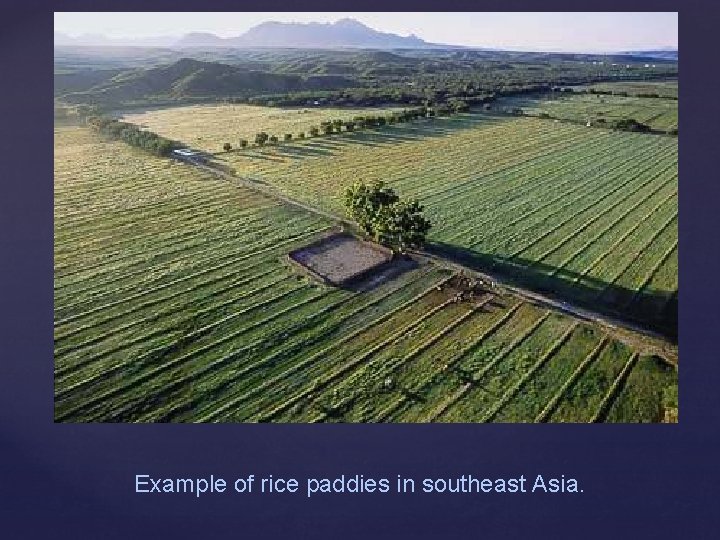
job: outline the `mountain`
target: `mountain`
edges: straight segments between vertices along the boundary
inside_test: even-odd
[[[252,28],[240,36],[224,40],[229,46],[246,47],[315,48],[319,49],[334,48],[377,48],[381,49],[404,48],[424,48],[434,46],[413,35],[405,37],[390,33],[377,31],[353,19],[346,18],[333,23],[294,23],[266,22]]]
[[[55,46],[125,46],[129,45],[183,48],[236,48],[259,47],[327,49],[334,48],[368,48],[387,49],[404,48],[411,49],[441,47],[427,42],[414,35],[406,36],[377,31],[353,19],[345,18],[332,23],[296,23],[264,22],[235,37],[223,38],[211,33],[201,32],[190,33],[178,38],[172,38],[165,36],[133,39],[109,38],[98,35],[85,35],[74,37],[55,31],[54,40]]]
[[[211,33],[205,33],[198,32],[187,34],[172,44],[176,47],[184,48],[187,47],[221,47],[226,46],[226,40]]]
[[[674,48],[662,48],[660,49],[632,51],[625,51],[616,54],[646,59],[651,59],[675,61],[678,61],[678,49]]]
[[[55,86],[72,90],[60,96],[65,102],[72,103],[116,104],[151,98],[224,97],[241,96],[250,93],[282,93],[309,90],[331,90],[346,87],[353,81],[341,76],[281,74],[249,69],[242,67],[184,58],[168,65],[147,69],[136,69],[113,73],[105,72],[108,77],[98,82],[88,79],[84,72],[76,73],[74,79],[69,75]],[[80,89],[81,81],[87,81],[88,86]]]

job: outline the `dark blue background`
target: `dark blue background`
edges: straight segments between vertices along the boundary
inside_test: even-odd
[[[711,538],[720,532],[716,483],[720,480],[718,453],[720,405],[718,397],[718,230],[718,63],[716,54],[718,9],[694,1],[584,2],[583,9],[611,11],[680,11],[680,33],[682,37],[680,249],[681,265],[680,328],[681,372],[679,425],[526,426],[522,425],[65,425],[53,423],[53,307],[52,10],[93,11],[107,3],[87,1],[25,3],[24,10],[4,8],[0,20],[0,411],[0,538],[209,538],[223,536],[257,538],[611,538]],[[471,473],[479,476],[564,475],[579,478],[585,491],[580,495],[476,495],[454,496],[345,495],[330,497],[208,495],[198,500],[188,496],[139,496],[132,493],[135,473],[190,476],[216,474],[229,479],[253,473],[301,477],[362,473],[368,476],[454,476]],[[427,11],[536,10],[537,2],[378,1],[366,2],[215,1],[211,2],[127,0],[116,5],[124,10],[187,10]],[[575,11],[576,3],[545,1],[543,10]]]

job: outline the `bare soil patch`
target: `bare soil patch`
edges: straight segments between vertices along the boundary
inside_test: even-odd
[[[288,254],[290,261],[302,267],[304,271],[325,283],[337,286],[344,286],[370,276],[374,272],[379,271],[393,259],[391,250],[370,242],[365,241],[346,233],[336,233],[293,251]]]

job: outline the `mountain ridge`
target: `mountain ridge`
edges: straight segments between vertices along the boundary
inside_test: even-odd
[[[347,18],[331,23],[291,23],[272,21],[267,21],[253,27],[237,37],[222,38],[212,34],[214,46],[233,47],[270,47],[293,48],[408,48],[449,47],[453,46],[431,44],[414,35],[404,36],[375,30],[354,19]],[[211,38],[204,33],[199,41],[196,35],[185,35],[175,44],[179,47],[189,47],[206,46]]]

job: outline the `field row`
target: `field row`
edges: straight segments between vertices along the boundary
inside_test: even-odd
[[[143,155],[116,142],[110,146],[118,161],[135,163],[127,172],[115,160],[101,161],[110,148],[93,143],[86,131],[65,127],[56,134],[57,212],[55,307],[55,415],[57,421],[329,421],[658,421],[675,404],[667,402],[676,382],[676,370],[660,359],[605,334],[601,329],[527,303],[497,291],[480,293],[469,300],[455,301],[462,284],[449,271],[424,261],[406,262],[375,276],[371,286],[344,289],[321,286],[300,275],[284,261],[285,254],[328,230],[329,223],[228,184],[208,181],[202,174],[168,174],[167,161]],[[140,205],[131,220],[124,212],[106,211],[123,192],[170,190],[182,186],[185,190],[159,204],[149,201],[145,213]],[[82,199],[84,192],[93,193],[92,204],[75,209],[63,199]],[[658,270],[651,279],[660,281],[664,273]],[[73,159],[60,158],[78,148]]]
[[[281,149],[264,152],[263,159],[238,155],[227,158],[240,174],[261,179],[291,196],[327,210],[342,214],[341,195],[343,187],[356,180],[389,182],[402,195],[420,198],[434,224],[429,236],[443,255],[456,257],[487,270],[507,272],[521,277],[523,285],[566,296],[570,301],[591,301],[610,311],[626,313],[624,302],[632,295],[628,316],[671,332],[676,320],[672,309],[654,309],[666,299],[670,305],[677,290],[676,256],[671,251],[677,239],[677,226],[673,219],[677,209],[677,140],[667,137],[614,132],[527,118],[500,118],[483,114],[468,114],[463,117],[389,128],[381,132],[357,134],[294,145],[295,150]]]

